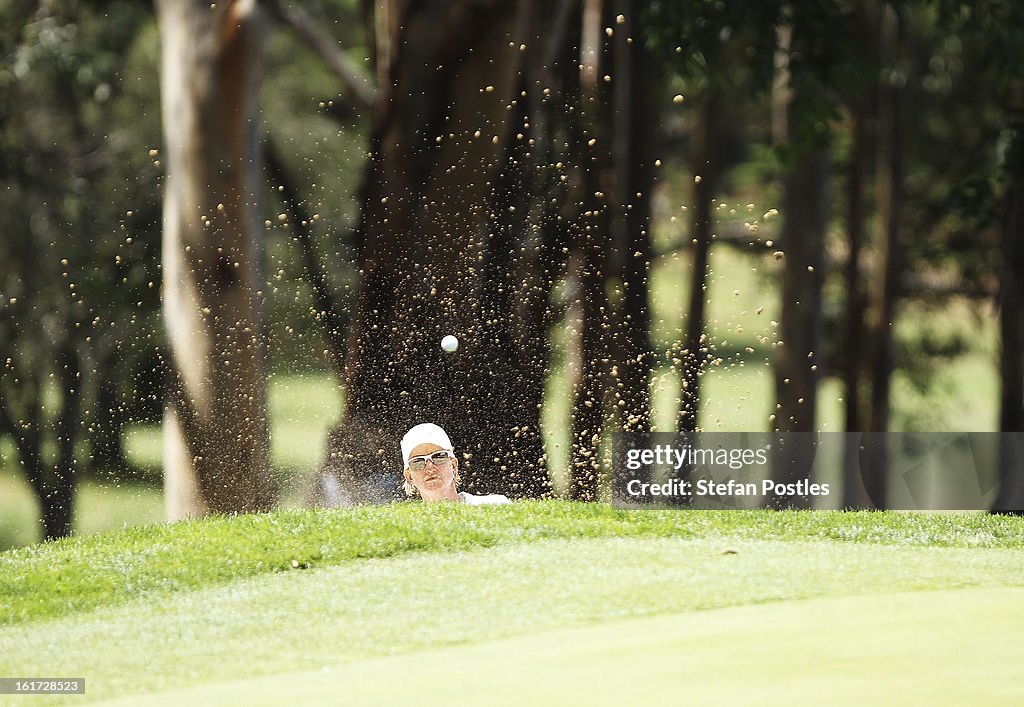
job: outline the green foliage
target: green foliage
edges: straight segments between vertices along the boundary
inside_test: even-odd
[[[772,78],[772,58],[776,44],[773,28],[781,11],[781,2],[726,2],[722,0],[688,0],[679,2],[651,2],[641,17],[647,43],[675,72],[691,81],[750,87],[756,90],[766,90]],[[722,70],[721,64],[730,52],[736,60]]]
[[[157,88],[136,49],[152,10],[131,2],[109,3],[102,12],[88,3],[14,3],[0,36],[0,210],[5,216],[5,238],[0,241],[0,414],[0,432],[18,439],[18,458],[47,507],[64,507],[63,491],[89,464],[93,450],[89,439],[99,420],[116,433],[125,398],[130,396],[129,366],[135,351],[152,350],[155,343],[143,325],[158,303],[159,192],[156,172],[148,151],[159,143],[158,109],[147,117],[144,107],[157,105]],[[119,387],[122,395],[102,395],[102,388]]]
[[[1007,125],[1003,97],[1008,67],[994,63],[988,41],[959,25],[945,21],[926,5],[906,14],[909,38],[906,53],[893,69],[904,84],[904,102],[907,124],[904,137],[906,160],[904,223],[907,267],[922,270],[930,268],[955,274],[966,282],[990,287],[998,268],[999,227],[1003,217],[1001,147]]]

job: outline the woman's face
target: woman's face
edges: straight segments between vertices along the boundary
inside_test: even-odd
[[[457,459],[451,458],[448,463],[438,466],[429,461],[423,469],[417,471],[407,467],[404,471],[406,479],[417,488],[425,501],[450,496],[454,490],[454,477],[457,466]],[[424,443],[415,447],[412,451],[410,457],[428,455],[444,449],[432,443]]]

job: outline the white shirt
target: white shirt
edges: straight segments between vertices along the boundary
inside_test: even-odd
[[[469,505],[477,506],[486,505],[499,505],[510,504],[511,502],[506,496],[499,494],[476,495],[466,492],[459,492],[458,495],[461,501]]]

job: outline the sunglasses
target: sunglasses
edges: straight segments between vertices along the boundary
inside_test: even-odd
[[[428,455],[410,457],[408,464],[410,470],[417,471],[421,471],[425,469],[428,461],[437,468],[444,468],[451,464],[451,460],[455,458],[454,454],[450,451],[445,450],[441,450]]]

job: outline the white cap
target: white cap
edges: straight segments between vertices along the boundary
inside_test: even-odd
[[[428,443],[436,445],[441,448],[452,451],[452,444],[446,432],[439,426],[433,423],[423,423],[415,426],[406,433],[401,442],[404,466],[408,466],[409,459],[414,449],[421,444]]]

